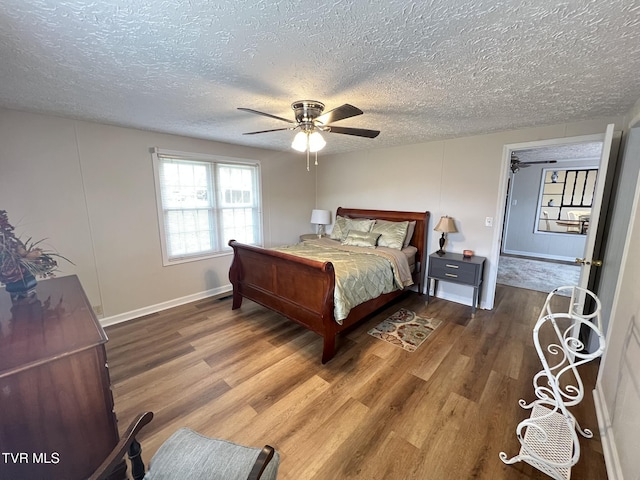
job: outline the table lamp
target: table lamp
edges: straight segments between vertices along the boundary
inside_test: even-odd
[[[331,224],[331,216],[329,210],[313,209],[310,223],[317,225],[317,230],[318,238],[322,237],[325,233],[325,225]]]
[[[441,238],[439,239],[439,243],[440,249],[436,253],[441,256],[445,254],[444,247],[446,241],[445,236],[446,233],[457,233],[457,229],[454,222],[453,218],[446,216],[442,216],[434,229],[435,231],[442,232]]]

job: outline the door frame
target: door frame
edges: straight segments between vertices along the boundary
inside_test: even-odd
[[[506,213],[506,205],[509,182],[510,160],[512,151],[580,143],[603,142],[605,138],[605,131],[601,133],[595,134],[556,138],[517,143],[512,143],[503,145],[503,156],[495,215],[496,223],[500,228],[494,228],[492,243],[491,258],[494,258],[496,263],[494,268],[489,270],[486,285],[485,298],[486,308],[492,309],[494,305],[501,245],[504,227],[503,229]]]

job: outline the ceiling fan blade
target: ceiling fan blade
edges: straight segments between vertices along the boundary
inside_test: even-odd
[[[380,134],[380,130],[368,130],[364,128],[334,127],[333,125],[329,125],[328,128],[331,133],[341,133],[345,135],[354,135],[358,137],[376,138]]]
[[[292,120],[288,119],[263,112],[258,111],[253,109],[239,107],[236,109],[243,111],[260,115],[265,116],[272,118],[290,123],[296,123]]]
[[[325,125],[348,118],[363,114],[363,111],[354,106],[348,104],[344,104],[317,117],[315,121]]]
[[[336,133],[371,138],[376,138],[380,133],[380,131],[374,130],[356,128],[342,127],[332,126],[328,126],[329,130],[328,131],[332,133]]]
[[[278,131],[291,130],[292,130],[296,127],[284,127],[286,128],[273,129],[260,131],[246,132],[242,134],[244,135],[251,135],[265,133]]]

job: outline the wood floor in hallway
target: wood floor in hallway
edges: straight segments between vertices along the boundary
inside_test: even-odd
[[[272,445],[281,453],[280,480],[396,479],[401,480],[487,479],[496,480],[549,479],[523,462],[507,467],[498,457],[500,450],[515,456],[520,448],[514,429],[529,413],[518,406],[518,399],[534,400],[532,377],[541,367],[532,342],[532,330],[546,295],[539,292],[498,285],[494,310],[481,310],[471,319],[469,307],[435,298],[426,306],[424,296],[410,294],[340,337],[338,355],[326,365],[320,364],[322,338],[248,300],[240,310],[231,311],[231,300],[206,299],[108,328],[107,348],[116,411],[122,432],[136,413],[151,410],[156,416],[140,436],[145,461],[178,427],[187,426],[203,434],[253,446]],[[444,322],[413,354],[368,335],[367,331],[401,307]],[[598,368],[592,363],[581,370],[587,394],[573,412],[582,426],[594,430],[594,439],[581,439],[582,457],[572,471],[572,479],[607,479],[591,392]]]

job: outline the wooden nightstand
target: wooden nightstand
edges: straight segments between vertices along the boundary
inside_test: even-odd
[[[300,241],[310,240],[314,240],[319,238],[318,234],[312,233],[307,233],[309,234],[304,234],[300,235]],[[324,238],[328,236],[328,235],[325,234],[320,237]]]
[[[476,311],[476,307],[480,300],[483,277],[483,270],[486,257],[474,256],[465,259],[461,253],[447,253],[441,256],[436,253],[429,255],[429,262],[427,278],[427,302],[429,301],[430,279],[434,281],[434,291],[433,295],[436,296],[437,284],[438,280],[465,285],[472,286],[474,290],[472,302],[472,316],[474,316]]]

